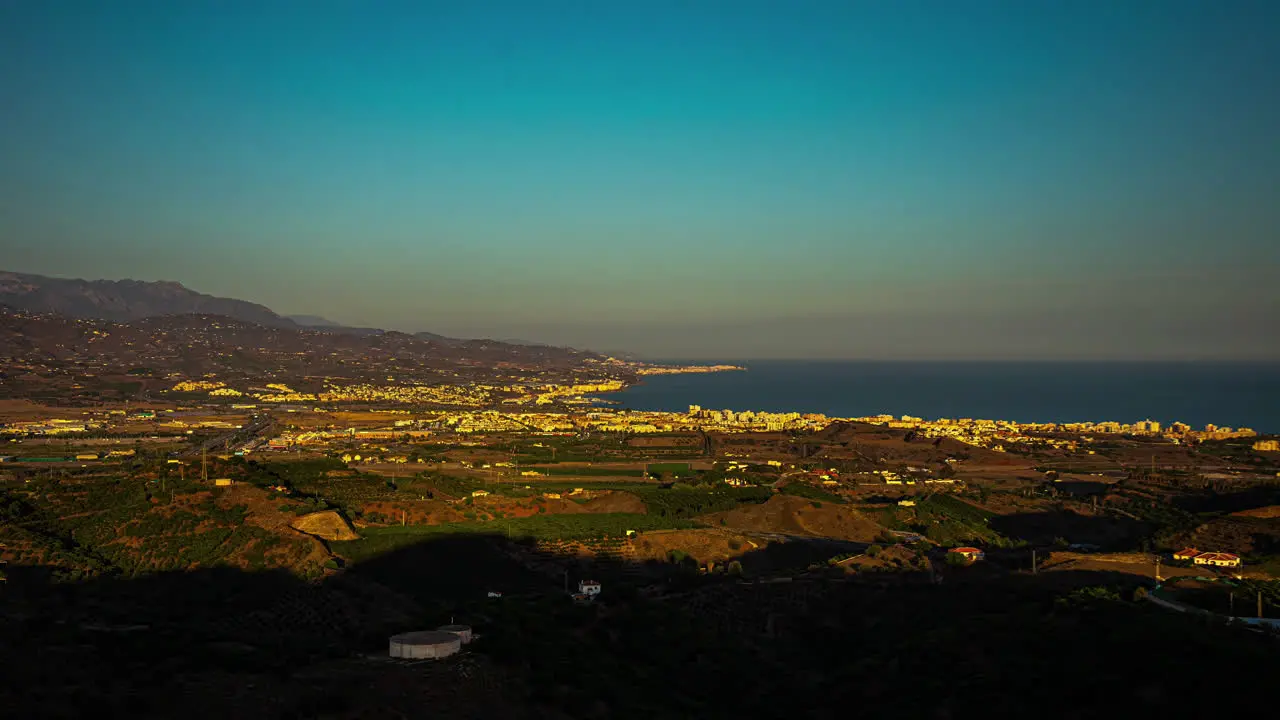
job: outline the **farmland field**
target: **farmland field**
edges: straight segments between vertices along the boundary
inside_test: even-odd
[[[427,539],[461,534],[465,535],[488,534],[540,540],[590,540],[605,537],[625,537],[627,530],[687,529],[698,526],[690,520],[643,514],[621,513],[536,516],[501,521],[448,523],[433,525],[397,526],[364,529],[360,540],[330,543],[331,549],[356,563],[395,549],[415,544]]]
[[[553,466],[539,466],[535,468],[528,468],[547,475],[570,476],[630,477],[641,477],[645,474],[643,469],[631,469],[585,466],[571,466],[555,465]]]

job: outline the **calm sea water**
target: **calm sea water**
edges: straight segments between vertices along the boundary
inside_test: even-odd
[[[627,409],[684,411],[691,403],[714,409],[814,412],[846,417],[888,413],[901,416],[1002,419],[1024,422],[1116,421],[1132,422],[1149,418],[1164,423],[1180,420],[1198,428],[1208,423],[1234,427],[1251,427],[1261,432],[1280,432],[1280,363],[1067,363],[903,362],[739,361],[748,371],[648,377],[643,384],[606,396]]]

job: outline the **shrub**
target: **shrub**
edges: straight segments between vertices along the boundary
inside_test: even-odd
[[[881,553],[883,549],[881,545],[875,544],[871,544],[866,550],[865,554],[870,557],[877,557]]]

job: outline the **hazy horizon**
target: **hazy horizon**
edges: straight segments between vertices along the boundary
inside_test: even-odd
[[[283,315],[317,315],[345,324],[468,337],[511,338],[656,358],[1047,360],[1279,360],[1280,266],[1280,4],[1137,0],[1099,5],[1056,2],[616,2],[210,2],[64,1],[0,7],[0,39],[9,61],[0,76],[0,241],[5,269],[63,277],[178,281],[200,292],[261,303]]]

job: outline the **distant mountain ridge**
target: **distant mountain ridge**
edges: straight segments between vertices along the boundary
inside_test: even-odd
[[[177,282],[150,282],[131,280],[90,280],[55,278],[37,275],[0,271],[0,304],[30,312],[54,313],[76,318],[106,320],[125,323],[155,316],[191,314],[219,315],[270,327],[297,328],[297,324],[260,304],[234,299],[218,297],[193,291]]]
[[[192,314],[225,317],[269,327],[369,336],[383,335],[389,331],[379,328],[346,326],[317,315],[281,316],[264,305],[236,299],[219,297],[197,292],[173,281],[97,280],[57,278],[32,274],[0,271],[0,306],[18,311],[56,314],[74,318],[103,320],[120,323],[128,323],[149,318]],[[444,345],[459,345],[475,341],[452,338],[424,331],[411,334],[416,338]],[[549,347],[540,343],[497,341],[502,344]]]
[[[319,328],[326,327],[341,327],[341,323],[336,322],[320,316],[310,315],[290,315],[286,318],[303,327]]]

